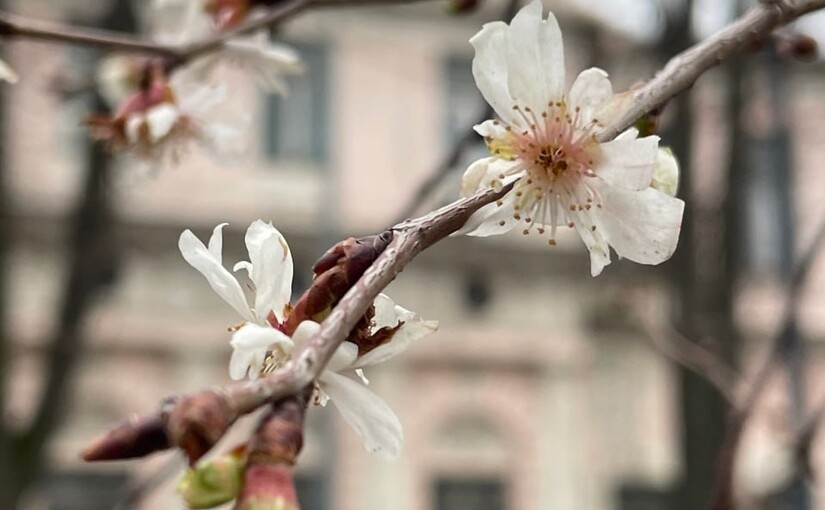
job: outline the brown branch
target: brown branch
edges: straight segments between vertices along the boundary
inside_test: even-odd
[[[767,387],[776,368],[780,366],[784,359],[786,340],[795,330],[798,304],[803,286],[817,257],[821,252],[825,243],[825,221],[823,221],[813,241],[796,264],[786,291],[786,302],[781,329],[772,342],[765,359],[761,364],[748,391],[735,401],[727,425],[717,467],[717,483],[711,507],[712,510],[730,510],[735,508],[734,472],[736,456],[747,423],[755,411],[756,405]]]
[[[458,165],[466,150],[475,142],[480,141],[480,136],[471,127],[479,124],[493,116],[493,109],[485,105],[482,112],[466,130],[464,135],[456,141],[450,150],[429,175],[419,186],[411,198],[398,215],[395,221],[399,222],[410,217],[451,171]]]
[[[652,346],[663,355],[672,361],[692,371],[709,382],[732,404],[735,400],[735,387],[739,377],[735,370],[725,362],[720,356],[685,337],[670,324],[657,324],[640,312],[640,320]]]
[[[271,8],[263,16],[254,18],[232,29],[182,47],[159,44],[143,38],[131,36],[116,32],[85,27],[74,27],[56,23],[43,21],[0,11],[0,38],[23,38],[101,48],[105,50],[138,53],[160,56],[169,59],[173,68],[201,56],[220,50],[226,42],[238,36],[273,27],[310,8],[323,8],[353,6],[400,4],[427,1],[425,0],[289,0],[284,3]]]
[[[207,447],[214,443],[239,416],[251,412],[265,404],[301,392],[317,378],[335,350],[344,340],[377,296],[418,253],[461,227],[473,212],[507,194],[512,185],[498,191],[487,189],[467,198],[459,200],[421,218],[406,221],[392,228],[393,240],[321,324],[319,332],[293,356],[293,360],[269,376],[253,381],[233,384],[213,390],[207,390],[170,401],[159,413],[138,418],[136,423],[162,422],[170,446],[183,446],[189,434],[194,434],[201,443],[198,448]],[[825,0],[809,0],[795,3],[794,7],[757,6],[741,19],[715,36],[674,57],[661,72],[637,92],[631,111],[606,128],[600,139],[607,140],[626,129],[637,119],[691,85],[708,68],[738,51],[744,50],[750,42],[764,36],[782,23],[825,5]],[[86,460],[99,460],[94,447],[86,451]]]
[[[679,93],[691,87],[698,77],[706,71],[734,55],[757,45],[775,29],[805,14],[825,7],[825,0],[775,0],[757,4],[736,21],[714,35],[673,57],[655,77],[633,93],[633,105],[614,123],[602,132],[598,138],[602,141],[611,140],[649,112],[668,101]]]

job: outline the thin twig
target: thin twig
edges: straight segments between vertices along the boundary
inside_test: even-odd
[[[735,401],[727,425],[717,467],[717,483],[711,506],[711,510],[729,510],[735,508],[734,497],[734,471],[736,457],[746,424],[753,414],[757,404],[767,387],[776,368],[780,366],[784,359],[785,340],[796,326],[797,309],[802,290],[815,260],[825,246],[825,221],[822,221],[816,236],[796,264],[786,291],[786,302],[781,329],[772,342],[765,359],[761,364],[748,391]]]
[[[269,9],[265,15],[252,19],[231,30],[219,33],[202,40],[181,47],[156,43],[146,39],[116,32],[84,27],[74,27],[52,22],[43,21],[0,11],[0,38],[24,38],[94,47],[110,51],[117,51],[155,55],[169,59],[176,66],[221,49],[226,42],[238,36],[275,26],[309,8],[322,8],[369,5],[387,5],[420,2],[428,0],[290,0],[284,3]]]
[[[723,361],[719,355],[686,338],[669,323],[665,324],[657,324],[644,314],[640,313],[639,317],[652,346],[660,353],[674,362],[692,371],[712,384],[728,402],[734,403],[736,393],[736,383],[739,378],[737,373],[733,368]]]
[[[332,355],[377,296],[417,254],[427,247],[460,228],[474,211],[496,200],[510,190],[511,186],[498,191],[484,190],[470,197],[459,200],[421,218],[404,222],[392,228],[394,235],[391,243],[349,291],[322,324],[318,333],[305,344],[283,368],[266,377],[253,381],[233,384],[211,391],[205,391],[167,401],[160,413],[162,417],[174,417],[174,422],[203,432],[203,409],[194,403],[198,399],[214,407],[223,408],[227,414],[221,417],[221,430],[209,430],[210,441],[220,437],[236,418],[274,400],[298,393],[317,378]],[[760,5],[752,9],[741,19],[715,36],[674,57],[666,67],[636,93],[631,111],[606,127],[599,140],[606,141],[625,130],[637,119],[688,87],[707,69],[735,53],[746,49],[751,42],[765,36],[776,27],[800,15],[825,6],[825,0],[806,0],[782,9]],[[157,414],[136,419],[140,423],[165,422]],[[178,432],[169,439],[175,447],[174,438],[185,435]]]

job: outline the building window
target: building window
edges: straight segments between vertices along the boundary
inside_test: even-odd
[[[505,510],[505,487],[502,481],[494,478],[474,479],[440,478],[435,482],[435,495],[434,510]]]
[[[305,69],[303,74],[288,77],[289,91],[288,96],[271,95],[267,97],[267,113],[265,133],[265,144],[266,152],[269,158],[322,164],[327,161],[328,143],[327,122],[328,118],[327,105],[329,84],[328,55],[326,48],[318,44],[298,43],[289,43],[300,53]]]

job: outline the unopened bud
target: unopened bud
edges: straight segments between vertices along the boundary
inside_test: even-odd
[[[241,455],[234,452],[208,461],[201,462],[186,471],[178,483],[177,490],[182,496],[187,506],[192,509],[200,509],[211,508],[230,501],[239,495],[243,478],[244,461]]]
[[[293,477],[290,467],[283,465],[261,464],[247,467],[243,490],[238,500],[234,510],[300,510],[295,490]]]
[[[661,191],[671,196],[675,196],[678,190],[679,176],[680,171],[678,161],[669,147],[660,147],[658,151],[655,165],[653,178],[650,185],[653,188]]]
[[[791,58],[801,60],[812,60],[816,58],[818,54],[818,46],[816,40],[806,34],[779,32],[773,34],[773,39],[776,46],[776,51],[781,58]]]

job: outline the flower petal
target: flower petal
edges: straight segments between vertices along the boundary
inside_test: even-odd
[[[208,250],[217,262],[217,263],[222,265],[222,229],[229,224],[227,223],[221,223],[214,228],[208,244]]]
[[[341,375],[326,370],[319,380],[321,388],[330,398],[345,420],[364,441],[364,446],[368,452],[378,454],[389,459],[397,458],[400,452],[403,441],[403,431],[402,426],[398,418],[389,406],[380,398],[360,383]]]
[[[550,12],[546,20],[542,19],[542,4],[540,0],[533,0],[530,4],[520,9],[511,22],[506,39],[507,44],[508,82],[510,96],[523,108],[527,106],[537,113],[544,111],[549,100],[560,99],[564,96],[565,73],[562,35],[554,15]]]
[[[501,205],[495,202],[483,206],[470,216],[462,228],[451,235],[453,236],[466,235],[480,237],[484,237],[506,233],[514,228],[519,223],[514,217],[515,210],[514,208],[516,199],[513,193],[509,193],[500,200]]]
[[[231,273],[224,268],[221,264],[194,234],[190,230],[186,230],[180,236],[178,246],[185,260],[194,268],[204,275],[214,291],[220,296],[242,316],[247,321],[254,322],[255,318],[247,303],[246,298],[240,285]]]
[[[677,246],[685,203],[651,187],[638,192],[614,187],[605,186],[600,190],[603,203],[603,209],[598,219],[603,232],[608,241],[618,254],[635,262],[645,264],[658,264],[670,258]]]
[[[438,327],[438,321],[424,321],[420,315],[395,304],[387,295],[379,294],[375,301],[376,314],[374,319],[376,328],[396,326],[400,322],[404,323],[396,332],[391,341],[372,350],[356,360],[352,367],[359,368],[378,364],[398,355],[407,349],[411,343],[436,331]]]
[[[653,178],[650,186],[661,191],[666,194],[673,197],[677,195],[680,171],[678,161],[670,148],[664,147],[658,149]]]
[[[262,30],[252,36],[235,38],[225,44],[223,54],[231,62],[252,72],[256,81],[264,90],[285,95],[289,91],[284,76],[288,74],[298,74],[304,71],[300,56],[293,48],[271,42],[267,31]]]
[[[471,195],[483,188],[493,187],[498,189],[501,186],[514,180],[511,176],[519,170],[520,162],[516,161],[515,162],[506,160],[496,157],[486,157],[471,163],[462,178],[460,193],[463,198]]]
[[[507,60],[507,36],[508,26],[501,21],[484,24],[481,30],[474,36],[469,41],[475,50],[472,69],[477,87],[485,99],[493,108],[498,116],[509,124],[524,128],[522,119],[512,112],[513,101],[509,91]]]
[[[273,311],[279,320],[283,320],[283,310],[290,299],[293,274],[293,262],[291,253],[285,239],[278,230],[271,225],[260,220],[252,223],[247,231],[245,239],[252,267],[250,277],[256,288],[255,305],[255,312],[260,321],[264,321],[269,311]]]
[[[292,336],[292,339],[295,344],[295,349],[303,349],[310,339],[317,333],[320,328],[320,324],[311,320],[303,320],[298,326]]]
[[[579,126],[590,126],[593,120],[597,118],[597,113],[601,111],[613,97],[612,86],[605,71],[598,68],[590,68],[580,73],[571,87],[569,94],[569,105],[573,109],[579,108]]]
[[[641,138],[622,137],[600,145],[601,151],[600,159],[594,171],[603,180],[612,186],[630,190],[642,190],[650,186],[658,153],[659,136],[649,136]]]
[[[233,334],[230,344],[234,348],[230,364],[230,377],[235,380],[241,379],[249,372],[250,378],[255,379],[263,366],[267,351],[271,350],[273,346],[277,345],[286,353],[290,353],[294,345],[292,340],[283,333],[273,328],[249,323],[243,326]]]
[[[170,103],[162,103],[149,109],[146,113],[146,125],[148,126],[149,142],[156,143],[170,133],[180,117],[180,112],[176,106]]]
[[[326,370],[334,372],[341,372],[347,370],[352,370],[352,366],[356,359],[358,352],[358,346],[351,342],[345,341],[336,349],[326,367]]]

